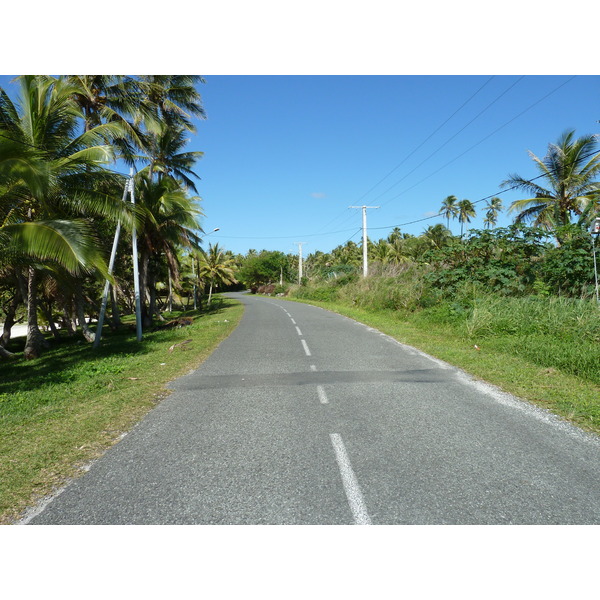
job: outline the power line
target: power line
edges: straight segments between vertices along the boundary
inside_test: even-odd
[[[377,227],[372,227],[371,229],[379,230],[380,229],[392,229],[396,227],[400,227],[417,223],[436,218],[442,216],[442,212],[437,213],[437,214],[411,221],[391,226]],[[477,204],[494,197],[508,192],[517,189],[520,185],[515,185],[472,202],[472,204]],[[598,151],[593,151],[578,158],[565,165],[567,166],[575,164],[579,161],[584,160],[592,156],[599,155]],[[530,182],[547,176],[547,172],[541,174],[525,181]]]
[[[259,237],[255,236],[251,237],[247,236],[218,236],[219,238],[236,239],[262,240],[279,239],[286,239],[308,237],[323,236],[354,231],[352,235],[344,244],[351,240],[358,233],[362,231],[362,229],[355,230],[354,228],[329,232],[308,234],[289,236],[267,236]],[[370,227],[370,229],[375,230],[399,228],[405,226],[414,224],[437,218],[443,215],[440,211],[439,213],[410,221],[388,226],[376,227]],[[516,185],[505,189],[501,190],[472,202],[472,204],[478,204],[499,195],[504,194],[520,187]],[[577,162],[599,154],[599,151],[594,151],[581,156],[567,165],[575,164]],[[544,173],[527,180],[531,182],[546,176]]]
[[[380,184],[384,181],[412,156],[430,139],[439,131],[478,94],[486,86],[493,80],[495,76],[492,76],[481,86],[466,100],[442,123],[435,130],[410,152],[406,155],[404,159],[399,163],[388,173],[366,192],[356,201],[357,204]],[[322,227],[320,231],[324,229],[336,221],[347,212],[343,211]],[[349,215],[344,221],[344,222],[348,221],[351,215]]]
[[[577,76],[572,76],[538,100],[519,113],[508,121],[474,144],[466,150],[446,163],[441,167],[416,183],[386,201],[382,204],[386,204],[402,195],[403,194],[413,189],[454,162],[495,134],[502,129],[527,112],[532,108],[560,89],[562,87],[571,81]]]
[[[527,112],[576,78],[577,76],[573,75],[516,115],[495,129],[490,133],[468,148],[463,152],[411,186],[403,190],[382,203],[382,207],[392,201],[426,181],[456,161],[494,135]],[[451,140],[455,137],[505,94],[522,80],[524,76],[522,76],[510,86],[499,96],[489,104],[468,123],[434,152],[411,171],[401,179],[391,186],[381,194],[374,199],[377,200],[395,186],[407,177],[442,148]],[[432,216],[407,222],[401,225],[410,225],[438,217],[440,215],[432,215]],[[375,227],[371,229],[388,229],[388,227],[379,228]],[[482,201],[492,197],[491,195],[481,200]],[[497,195],[505,192],[499,192]]]
[[[384,195],[399,183],[406,179],[408,177],[415,171],[449,143],[484,113],[522,80],[525,76],[521,76],[505,90],[492,101],[472,119],[421,162],[403,177],[378,196],[374,199],[376,200]],[[392,199],[390,199],[383,203],[386,204]]]
[[[411,157],[418,150],[430,139],[465,106],[486,86],[490,83],[495,76],[491,76],[477,91],[473,94],[439,126],[424,140],[416,147],[412,151],[408,153],[406,157],[378,182],[373,186],[356,201],[359,202],[381,183],[386,179]]]

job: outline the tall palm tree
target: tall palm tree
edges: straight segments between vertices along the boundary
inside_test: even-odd
[[[471,223],[471,217],[476,217],[476,212],[473,204],[469,199],[464,199],[459,202],[457,206],[458,210],[458,219],[461,224],[461,238],[463,237],[463,233],[464,223]]]
[[[233,258],[229,256],[221,249],[218,244],[213,245],[209,244],[208,252],[201,251],[199,258],[199,277],[206,280],[209,284],[209,294],[207,304],[210,306],[214,286],[218,288],[219,285],[236,283],[233,266],[234,266]]]
[[[459,214],[458,204],[458,200],[455,195],[451,195],[446,197],[443,201],[440,209],[440,213],[443,217],[447,219],[447,228],[449,229],[450,218],[457,218]]]
[[[4,91],[0,89],[0,159],[0,187],[3,191],[2,204],[11,207],[8,213],[11,220],[2,228],[12,239],[11,248],[17,251],[15,244],[28,254],[33,254],[41,260],[53,260],[76,273],[86,268],[106,273],[106,265],[100,255],[89,217],[120,218],[124,216],[122,203],[114,195],[115,185],[120,181],[103,167],[113,159],[112,147],[102,142],[119,128],[113,124],[103,124],[80,133],[78,127],[81,111],[72,101],[73,88],[67,83],[45,76],[22,76],[19,80],[21,87],[20,106],[15,105]],[[26,359],[38,356],[45,341],[37,324],[37,266],[33,261],[28,265],[28,333],[25,351]],[[69,248],[81,245],[80,257],[68,264]],[[23,147],[18,157],[17,145]]]
[[[196,186],[191,177],[200,178],[192,169],[196,161],[205,154],[200,151],[182,152],[183,147],[188,143],[187,133],[184,128],[164,124],[156,135],[150,136],[145,147],[153,172],[157,172],[159,181],[164,175],[169,175],[181,181],[183,185],[195,193],[198,193]],[[150,174],[150,165],[146,169]]]
[[[185,131],[196,133],[196,128],[192,119],[206,117],[201,98],[196,86],[204,81],[203,77],[190,75],[154,75],[137,77],[137,84],[141,98],[141,108],[135,121],[144,123],[146,130],[145,142],[141,145],[149,163],[149,175],[152,180],[155,170],[155,166],[158,159],[158,150],[161,145],[157,138],[165,135],[165,127],[181,132]]]
[[[488,204],[486,206],[486,216],[484,220],[484,226],[487,228],[492,228],[496,226],[498,214],[502,209],[502,200],[497,197],[493,197],[488,200]]]
[[[205,81],[201,76],[191,75],[150,75],[148,76],[139,76],[136,82],[143,97],[146,110],[154,114],[155,118],[152,122],[156,125],[163,123],[184,128],[191,132],[197,131],[191,118],[206,118],[201,98],[196,86]]]
[[[600,197],[600,155],[597,151],[598,135],[585,135],[576,139],[574,130],[563,132],[556,144],[549,144],[546,156],[541,158],[529,152],[540,174],[540,182],[526,179],[516,174],[511,175],[500,185],[518,189],[530,194],[529,198],[514,201],[508,211],[516,213],[515,222],[531,222],[536,226],[551,230],[570,224],[575,216],[587,215],[586,219],[590,220],[598,213],[598,201]]]
[[[133,122],[135,118],[140,119],[140,115],[150,116],[151,112],[146,109],[136,81],[130,77],[114,75],[69,75],[60,77],[73,87],[72,100],[81,108],[85,131],[104,123],[118,123],[122,129],[118,134],[107,140],[118,148],[120,157],[132,167],[135,160],[135,148],[141,148],[144,142],[143,134]]]
[[[143,212],[143,221],[137,233],[140,259],[140,282],[143,326],[151,326],[154,309],[156,274],[160,268],[158,264],[162,259],[166,259],[170,274],[176,286],[179,278],[179,268],[177,254],[177,248],[181,247],[192,248],[199,245],[201,240],[197,232],[202,231],[199,221],[202,212],[198,206],[199,198],[189,196],[173,177],[165,176],[159,181],[150,181],[148,173],[141,173],[137,175],[138,197],[138,206]]]

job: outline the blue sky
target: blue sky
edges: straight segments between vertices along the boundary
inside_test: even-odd
[[[189,149],[205,152],[197,167],[205,233],[220,229],[204,239],[244,255],[250,248],[298,252],[297,242],[303,242],[304,257],[317,250],[328,251],[350,239],[360,242],[361,211],[348,206],[380,206],[367,212],[370,239],[386,237],[395,225],[414,236],[443,219],[436,217],[410,224],[438,213],[442,199],[451,194],[474,202],[498,194],[506,207],[521,195],[514,191],[501,193],[500,183],[512,172],[529,178],[537,175],[528,150],[541,157],[565,129],[575,129],[577,135],[600,132],[600,76],[448,75],[292,75],[206,75],[206,83],[199,86],[208,119],[197,122],[197,134],[190,136]],[[482,228],[486,201],[476,204],[478,214],[469,227]],[[508,225],[513,219],[504,210],[498,225]],[[10,90],[9,77],[0,77],[0,84]],[[457,234],[461,226],[455,221],[450,228]]]
[[[418,235],[429,225],[442,221],[439,217],[411,225],[405,224],[438,213],[442,199],[451,194],[475,201],[498,193],[506,206],[519,197],[518,192],[501,192],[500,183],[512,172],[529,178],[537,175],[527,150],[541,157],[565,129],[575,129],[577,135],[600,132],[600,78],[595,76],[207,76],[201,90],[208,119],[200,123],[190,146],[206,153],[198,165],[205,231],[221,228],[207,239],[241,254],[252,248],[297,252],[296,242],[306,242],[302,252],[328,251],[350,239],[360,241],[361,212],[347,207],[365,205],[382,207],[368,212],[369,238],[386,237],[396,224],[404,232]],[[485,201],[480,203],[471,227],[483,227]],[[503,213],[498,225],[510,224],[513,217]],[[457,221],[450,228],[459,232]]]

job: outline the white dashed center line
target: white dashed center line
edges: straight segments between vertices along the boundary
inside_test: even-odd
[[[317,390],[320,401],[323,405],[328,403],[328,399],[325,392],[323,387],[319,385],[318,387],[317,385]]]
[[[300,329],[298,329],[300,328],[296,326],[296,330],[299,336],[302,336],[302,333]]]
[[[335,433],[330,435],[336,456],[348,502],[356,524],[363,525],[368,525],[372,524],[369,516],[367,512],[365,503],[357,480],[351,466],[347,453],[340,435]]]
[[[305,340],[303,339],[302,338],[301,342],[304,348],[305,352],[307,356],[311,356],[311,353]]]

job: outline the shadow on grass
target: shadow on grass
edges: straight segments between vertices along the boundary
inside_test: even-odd
[[[81,334],[71,338],[63,332],[60,340],[56,340],[52,337],[47,337],[50,347],[37,359],[27,361],[22,358],[25,337],[12,339],[8,349],[16,353],[16,359],[0,362],[0,395],[36,390],[45,386],[68,383],[80,376],[82,367],[88,366],[91,376],[96,372],[104,372],[98,366],[108,358],[128,357],[147,354],[158,343],[166,343],[173,329],[161,327],[164,323],[156,323],[154,327],[144,332],[141,343],[136,340],[135,315],[130,315],[123,318],[124,326],[113,332],[108,325],[103,326],[100,348],[94,349],[90,343],[84,341]],[[203,318],[221,313],[236,302],[219,298],[214,300],[209,308],[186,311],[173,311],[165,321],[187,316],[193,318],[195,324]],[[115,368],[118,373],[118,363]]]

